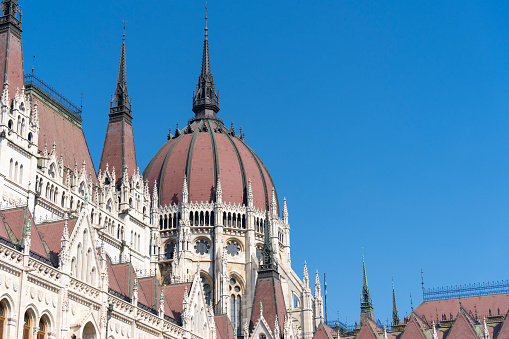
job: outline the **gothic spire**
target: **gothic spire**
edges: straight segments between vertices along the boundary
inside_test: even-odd
[[[372,300],[370,295],[368,286],[366,270],[365,265],[364,256],[364,254],[362,258],[363,262],[363,283],[361,297],[361,325],[367,317],[371,319],[374,320],[373,311]]]
[[[277,272],[278,266],[275,260],[272,246],[271,235],[271,229],[269,212],[267,210],[265,221],[263,252],[263,261],[260,267],[262,271],[273,271]]]
[[[196,93],[193,93],[193,111],[198,119],[210,118],[215,119],[216,115],[219,110],[219,97],[215,90],[215,84],[214,86],[213,76],[211,72],[208,36],[208,28],[207,23],[208,19],[207,10],[207,4],[205,10],[205,29],[202,62],[202,69],[198,81]]]
[[[131,100],[128,95],[126,68],[125,34],[125,22],[124,27],[123,38],[122,42],[117,83],[115,93],[111,101],[110,112],[110,119],[114,117],[127,117],[130,122],[132,118],[131,113]]]
[[[392,321],[392,325],[398,325],[400,320],[397,308],[395,292],[394,283],[394,281],[392,281],[392,290],[393,306]]]

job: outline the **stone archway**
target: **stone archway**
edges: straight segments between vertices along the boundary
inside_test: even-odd
[[[84,326],[82,334],[82,339],[97,339],[99,338],[96,330],[94,324],[93,326],[92,322],[89,322]]]

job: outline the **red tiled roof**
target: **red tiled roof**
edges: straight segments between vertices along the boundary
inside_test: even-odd
[[[458,316],[455,321],[447,337],[449,339],[478,339],[478,337],[474,330],[470,321],[465,315],[464,312],[460,311]]]
[[[38,254],[45,258],[49,258],[40,235],[36,227],[30,212],[24,207],[0,211],[0,218],[2,221],[2,226],[0,229],[4,229],[0,233],[1,236],[14,243],[24,246],[23,240],[25,235],[25,227],[28,219],[30,219],[31,231],[31,238],[30,251]],[[10,237],[8,230],[10,230]]]
[[[165,314],[176,320],[177,322],[181,323],[181,315],[183,308],[183,302],[184,294],[187,288],[188,294],[191,288],[192,283],[184,283],[178,284],[168,285],[163,287],[164,291],[165,310]]]
[[[410,320],[406,326],[404,331],[400,339],[426,339],[426,338],[420,325],[417,321],[415,317],[416,316],[411,315]]]
[[[118,184],[122,177],[123,171],[123,165],[127,165],[129,175],[131,175],[137,167],[134,140],[133,129],[132,125],[124,120],[109,123],[108,124],[99,168],[104,173],[107,163],[110,173],[115,167],[115,174]]]
[[[478,315],[479,318],[490,315],[505,314],[509,309],[509,293],[503,294],[488,295],[456,299],[449,299],[423,302],[414,312],[429,323],[432,321],[441,321],[444,314],[445,314],[448,320],[451,314],[455,317],[458,313],[461,305],[466,312],[472,316]]]
[[[159,310],[159,303],[161,291],[162,287],[160,286],[156,277],[152,276],[153,277],[149,277],[143,278],[138,280],[138,291],[139,301],[147,306],[152,308],[157,311]],[[144,297],[142,300],[142,296]]]
[[[506,315],[505,320],[500,329],[497,339],[509,339],[509,311]],[[492,333],[489,333],[492,335],[492,339],[494,337]]]
[[[216,334],[218,339],[234,339],[234,331],[230,321],[227,315],[219,315],[214,317],[214,319],[216,326]]]
[[[2,60],[0,63],[0,74],[4,74],[6,73],[9,86],[9,95],[12,100],[18,88],[20,92],[24,84],[23,74],[24,75],[23,65],[22,44],[21,39],[8,31],[0,35],[0,55],[2,56]],[[9,34],[9,43],[7,73],[5,69],[5,58],[7,46],[6,44],[7,40],[7,34]]]
[[[337,337],[337,335],[330,327],[326,325],[322,322],[318,327],[313,337],[313,339],[333,339],[333,337]]]
[[[218,127],[220,131],[214,130],[213,124],[206,120],[191,123],[192,133],[183,134],[165,143],[153,158],[143,173],[144,177],[150,182],[149,189],[153,190],[152,182],[157,181],[160,205],[167,205],[180,203],[184,176],[187,176],[189,191],[189,201],[194,202],[215,202],[215,189],[218,174],[221,179],[221,186],[223,193],[223,202],[241,205],[247,203],[247,190],[248,180],[252,181],[253,202],[255,207],[264,210],[270,203],[272,189],[274,186],[269,173],[260,159],[239,137],[231,135],[230,131],[223,126]],[[203,129],[204,123],[207,128]]]
[[[91,173],[93,182],[97,183],[97,178],[95,170],[85,137],[84,133],[80,125],[66,117],[58,112],[47,103],[39,98],[35,93],[33,93],[34,103],[38,103],[38,112],[40,129],[38,142],[39,146],[39,153],[43,152],[45,144],[50,152],[54,142],[56,143],[57,158],[63,155],[64,166],[73,170],[77,163],[80,170],[84,160],[86,164],[87,179]]]
[[[286,316],[286,309],[282,290],[280,280],[272,276],[260,278],[260,274],[256,284],[250,328],[252,330],[260,318],[260,302],[262,303],[263,309],[263,316],[272,331],[274,331],[275,320],[278,319],[281,334],[283,334],[283,327]]]
[[[378,339],[370,323],[370,322],[369,318],[367,321],[365,321],[360,330],[356,338],[357,339]]]
[[[132,297],[132,289],[134,284],[135,272],[130,263],[123,263],[119,264],[111,265],[111,276],[109,271],[109,287],[125,296]]]
[[[39,232],[42,241],[46,243],[49,249],[50,254],[53,258],[54,262],[58,262],[58,255],[60,251],[61,247],[61,239],[65,223],[65,220],[60,220],[60,221],[41,224],[37,225],[36,227]],[[77,219],[70,219],[67,221],[68,225],[68,231],[70,235],[77,221]]]

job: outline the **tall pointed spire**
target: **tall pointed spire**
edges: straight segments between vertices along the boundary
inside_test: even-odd
[[[115,93],[111,101],[110,108],[110,119],[114,117],[118,118],[122,118],[126,117],[129,121],[132,119],[131,112],[131,100],[128,95],[126,68],[125,34],[125,22],[124,20],[123,34],[123,38],[121,47],[121,51],[119,65],[118,78]]]
[[[392,325],[398,325],[400,320],[397,308],[396,298],[395,294],[394,281],[392,281],[392,292],[393,304],[392,321]]]
[[[133,128],[132,123],[132,114],[131,99],[128,95],[126,69],[125,22],[124,20],[123,34],[120,57],[117,83],[114,95],[112,97],[110,104],[109,120],[99,168],[103,173],[106,169],[106,166],[109,162],[109,167],[113,168],[112,175],[117,180],[111,180],[117,185],[122,184],[123,170],[126,166],[130,169],[136,171],[137,167]],[[125,180],[129,179],[126,176]]]
[[[363,284],[361,296],[361,324],[364,323],[364,322],[366,318],[371,318],[369,319],[374,320],[373,311],[372,300],[370,295],[369,290],[365,265],[364,255],[362,256],[363,266]]]
[[[201,73],[199,77],[196,91],[193,95],[193,111],[196,115],[196,119],[204,119],[208,118],[215,119],[216,115],[219,110],[219,97],[215,90],[215,87],[210,66],[210,58],[208,36],[208,27],[207,23],[208,19],[207,8],[207,4],[205,7],[205,27],[204,42]]]

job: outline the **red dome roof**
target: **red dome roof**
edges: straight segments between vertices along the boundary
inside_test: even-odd
[[[233,130],[227,129],[219,121],[206,119],[194,122],[183,130],[179,131],[166,142],[149,163],[143,174],[152,190],[152,183],[156,180],[159,197],[159,202],[162,206],[181,203],[184,174],[188,178],[189,202],[215,202],[215,192],[218,174],[220,177],[223,203],[247,205],[248,180],[251,180],[254,207],[268,211],[270,205],[271,193],[274,186],[271,176],[260,158],[245,144],[241,135],[234,135]],[[279,211],[279,206],[276,192],[276,201]]]

